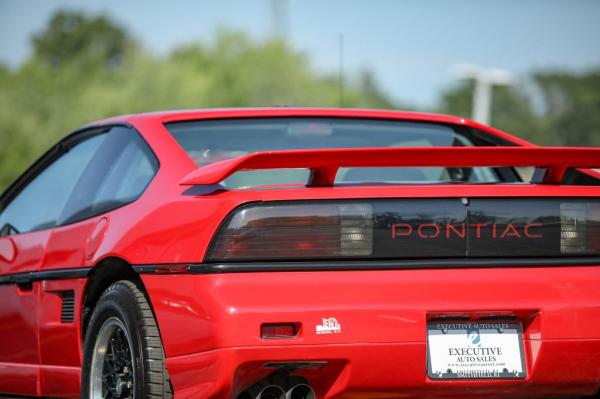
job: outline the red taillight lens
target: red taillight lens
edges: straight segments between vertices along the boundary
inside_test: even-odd
[[[210,261],[225,260],[309,259],[368,256],[372,254],[373,242],[373,221],[371,205],[355,203],[272,203],[268,205],[254,205],[241,208],[230,217],[217,233],[208,257]]]
[[[266,339],[290,339],[295,338],[298,334],[299,329],[299,325],[295,323],[269,323],[261,325],[261,338]]]

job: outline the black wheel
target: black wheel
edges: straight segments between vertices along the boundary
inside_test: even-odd
[[[92,399],[148,399],[171,398],[172,394],[165,366],[164,351],[155,319],[144,293],[132,281],[120,281],[111,285],[101,296],[92,315],[84,340],[81,397]]]

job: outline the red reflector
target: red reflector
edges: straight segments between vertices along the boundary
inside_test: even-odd
[[[297,323],[269,323],[261,325],[261,338],[266,339],[289,339],[294,338],[297,336],[299,328]]]
[[[154,272],[160,274],[173,274],[186,273],[188,270],[188,265],[186,264],[161,264],[156,266]]]

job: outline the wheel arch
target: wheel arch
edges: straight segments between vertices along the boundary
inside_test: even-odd
[[[91,316],[98,301],[103,292],[114,283],[121,280],[126,280],[131,281],[136,284],[145,295],[153,311],[147,292],[139,275],[126,260],[118,257],[109,257],[100,261],[91,272],[84,290],[81,308],[81,335],[80,340],[84,339]]]

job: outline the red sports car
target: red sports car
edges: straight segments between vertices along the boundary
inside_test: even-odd
[[[0,198],[0,394],[70,398],[225,398],[230,399],[550,397],[595,395],[600,386],[600,176],[592,169],[600,166],[600,149],[537,147],[505,133],[458,117],[386,111],[278,108],[163,112],[119,117],[88,125],[67,136],[24,173]]]

